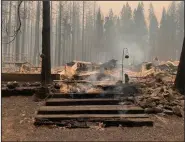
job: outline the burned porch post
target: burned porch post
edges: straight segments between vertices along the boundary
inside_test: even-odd
[[[50,50],[50,1],[43,1],[43,19],[42,36],[42,54],[40,56],[42,60],[41,73],[41,81],[42,87],[36,91],[35,95],[33,95],[33,100],[35,101],[39,101],[41,99],[45,99],[48,94],[49,96],[49,85],[51,82],[51,67]]]
[[[42,60],[41,79],[42,85],[45,86],[51,83],[51,67],[50,50],[50,1],[43,1],[43,19],[42,40],[42,52],[41,56]]]

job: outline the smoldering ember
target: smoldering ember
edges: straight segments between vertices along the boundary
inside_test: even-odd
[[[137,2],[137,8],[132,7],[135,2],[67,1],[2,1],[2,55],[1,91],[2,97],[2,141],[9,141],[96,141],[102,140],[107,141],[142,141],[146,140],[181,141],[184,139],[184,131],[185,67],[184,15],[184,2],[168,2],[168,7],[162,4],[163,9],[156,9],[157,2]],[[116,14],[113,4],[119,4],[123,5],[120,13]],[[113,3],[107,7],[111,8],[106,15],[105,8],[109,3]],[[149,9],[148,13],[145,12]]]

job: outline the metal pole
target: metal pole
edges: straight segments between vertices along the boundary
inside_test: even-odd
[[[123,48],[122,60],[122,84],[123,82],[123,64],[124,54],[124,50]]]
[[[126,53],[128,53],[128,50],[127,48],[123,48],[122,61],[122,83],[123,81],[123,62],[124,58],[128,58],[130,57],[126,54],[126,57],[125,54],[124,50],[126,49],[127,51]]]

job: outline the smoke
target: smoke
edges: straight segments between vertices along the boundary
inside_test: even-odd
[[[132,64],[137,65],[141,63],[146,60],[147,54],[146,55],[147,51],[143,49],[138,45],[135,43],[120,42],[119,44],[114,50],[113,55],[114,53],[114,58],[118,60],[121,64],[122,60],[123,49],[126,48],[128,49],[128,53],[129,57],[128,59],[124,59],[123,63],[126,65]],[[127,54],[126,51],[127,50],[124,50],[125,55]]]
[[[100,63],[104,63],[112,59],[114,59],[118,60],[118,64],[120,64],[122,63],[122,59],[123,49],[125,48],[129,49],[128,50],[129,59],[124,59],[124,61],[123,62],[125,67],[130,65],[132,64],[137,65],[147,60],[148,58],[149,48],[145,47],[141,47],[141,46],[134,42],[132,44],[130,41],[130,43],[123,41],[119,41],[109,50],[110,49],[106,49],[105,52],[99,52],[97,56],[96,62]]]

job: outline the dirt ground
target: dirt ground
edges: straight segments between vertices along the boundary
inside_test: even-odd
[[[154,127],[114,127],[106,128],[103,130],[98,130],[94,128],[84,129],[65,129],[58,127],[47,127],[49,126],[35,127],[33,124],[34,119],[33,118],[37,110],[42,103],[33,102],[31,97],[13,96],[12,97],[2,98],[2,141],[184,141],[184,119],[174,116],[168,116],[162,117],[162,120],[157,118],[152,114],[150,118],[154,120]]]

